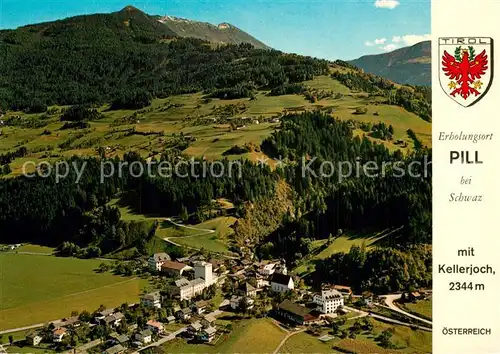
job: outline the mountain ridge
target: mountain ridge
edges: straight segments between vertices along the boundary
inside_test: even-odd
[[[411,46],[400,48],[388,53],[370,55],[366,55],[354,60],[348,62],[362,69],[366,72],[374,74],[402,84],[429,86],[431,85],[431,41],[423,41]]]
[[[179,37],[190,37],[205,40],[210,42],[228,44],[236,44],[247,43],[251,44],[257,49],[271,49],[267,45],[252,36],[246,32],[227,22],[223,22],[217,25],[212,24],[208,22],[197,21],[169,15],[164,16],[154,16],[158,21],[166,26]]]

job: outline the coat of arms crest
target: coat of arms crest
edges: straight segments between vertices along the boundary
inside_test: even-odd
[[[440,78],[441,87],[448,96],[461,105],[465,107],[469,107],[478,102],[481,98],[485,96],[492,83],[493,75],[492,65],[493,63],[493,39],[484,37],[448,37],[446,38],[439,38]]]

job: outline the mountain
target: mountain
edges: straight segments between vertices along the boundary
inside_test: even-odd
[[[0,109],[23,110],[27,112],[43,111],[46,106],[57,104],[66,105],[93,103],[147,102],[148,97],[165,97],[177,94],[201,92],[227,98],[250,97],[254,89],[261,88],[272,89],[288,83],[296,83],[312,79],[314,75],[328,73],[328,61],[268,50],[258,49],[249,42],[242,43],[246,38],[256,43],[250,36],[228,24],[219,25],[216,30],[212,25],[174,20],[160,20],[133,7],[129,6],[116,13],[79,16],[57,21],[31,25],[12,30],[0,30]],[[212,40],[230,40],[235,43],[215,47],[199,37]]]
[[[348,62],[362,69],[366,72],[381,76],[401,84],[431,86],[431,41],[424,41],[409,47],[401,48],[391,52],[377,55],[368,55]]]
[[[210,23],[194,21],[186,19],[170,16],[165,16],[158,19],[159,22],[163,24],[172,32],[177,36],[182,37],[187,37],[196,38],[216,43],[233,44],[247,43],[251,44],[258,49],[269,49],[269,47],[242,30],[228,23],[222,23],[216,26]]]

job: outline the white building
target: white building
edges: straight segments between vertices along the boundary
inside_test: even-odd
[[[206,288],[214,283],[213,276],[212,264],[207,262],[201,261],[197,261],[199,262],[194,262],[195,278],[200,278],[204,279]]]
[[[277,292],[284,292],[289,291],[294,289],[294,284],[293,280],[291,276],[278,273],[274,273],[271,278],[270,280],[271,290]]]
[[[203,292],[203,290],[216,282],[218,278],[216,274],[213,273],[212,268],[212,264],[207,262],[200,261],[194,262],[195,280],[190,280],[183,278],[175,281],[175,286],[171,286],[169,289],[170,292],[175,295],[179,295],[181,300],[189,300]]]
[[[272,275],[275,271],[276,265],[275,263],[271,263],[264,265],[261,269],[261,274],[268,276]]]
[[[243,302],[243,300],[246,305],[246,309],[249,310],[253,308],[254,306],[254,300],[248,297],[242,296],[235,296],[234,294],[230,300],[230,307],[234,310],[240,308]]]
[[[181,300],[189,300],[197,295],[202,293],[205,288],[205,279],[197,278],[193,280],[187,280],[186,278],[182,278],[175,282],[176,286],[175,292],[179,295]]]
[[[148,264],[149,268],[155,271],[159,271],[161,270],[161,266],[163,265],[165,261],[170,261],[171,259],[169,255],[165,253],[156,253],[151,256],[148,260]]]
[[[142,305],[149,308],[161,308],[161,295],[158,293],[150,293],[140,297],[140,301],[141,305]]]
[[[315,294],[313,298],[313,302],[317,304],[317,309],[321,312],[326,314],[330,314],[335,313],[338,308],[344,305],[344,298],[342,294],[338,291],[330,287],[324,287],[320,294]]]

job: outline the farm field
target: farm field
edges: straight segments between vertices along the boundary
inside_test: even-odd
[[[243,320],[233,323],[233,331],[229,334],[224,334],[215,345],[209,345],[189,344],[183,339],[176,339],[167,343],[163,347],[167,353],[272,353],[278,346],[282,339],[286,336],[286,332],[282,330],[269,319],[251,319],[249,320]]]
[[[94,271],[103,260],[83,260],[72,258],[60,258],[51,256],[14,254],[2,253],[0,257],[0,267],[2,271],[2,291],[0,295],[0,330],[20,327],[33,324],[40,323],[69,316],[72,311],[94,310],[102,304],[108,307],[119,305],[125,302],[133,303],[137,301],[142,287],[146,285],[146,281],[141,279],[119,277],[109,273],[99,274]],[[30,291],[26,291],[26,284],[29,284]]]
[[[220,158],[231,146],[250,144],[257,149],[243,155],[228,155],[229,158],[248,158],[255,160],[262,154],[258,148],[261,142],[277,128],[280,124],[270,122],[269,118],[280,115],[285,112],[330,109],[332,116],[344,120],[350,119],[368,123],[377,123],[381,121],[394,127],[394,140],[404,140],[410,148],[414,144],[405,131],[411,128],[425,145],[431,146],[431,124],[400,107],[381,104],[380,97],[371,97],[366,94],[353,92],[329,76],[319,76],[304,84],[315,89],[328,90],[343,94],[341,98],[326,98],[312,103],[300,95],[269,96],[267,91],[259,91],[253,101],[247,98],[228,100],[212,99],[206,100],[201,93],[175,96],[164,99],[155,99],[150,107],[135,111],[122,110],[110,111],[108,104],[98,108],[103,118],[88,123],[89,127],[85,129],[63,129],[63,123],[59,121],[60,112],[67,107],[52,107],[52,114],[25,114],[21,112],[7,112],[5,120],[18,116],[24,121],[16,126],[4,125],[0,137],[0,153],[11,151],[23,146],[29,149],[29,156],[16,159],[10,164],[12,175],[20,174],[25,161],[55,160],[72,155],[85,155],[98,156],[98,147],[107,147],[106,156],[120,156],[129,151],[135,151],[146,157],[158,156],[165,148],[168,141],[181,133],[191,138],[189,145],[184,151],[189,156],[211,159]],[[245,119],[246,124],[235,129],[229,124],[233,118]],[[392,149],[401,148],[391,142],[374,139]],[[367,114],[353,114],[357,107],[366,107]]]

